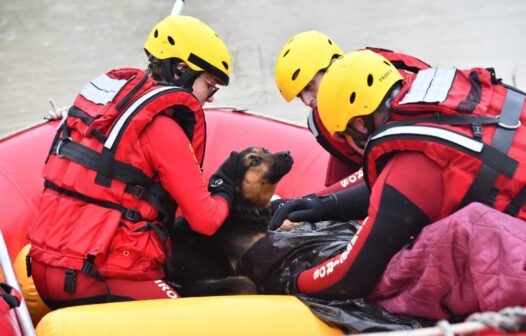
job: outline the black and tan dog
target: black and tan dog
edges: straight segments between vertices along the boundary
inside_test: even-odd
[[[271,153],[264,148],[252,147],[241,152],[239,156],[239,166],[236,170],[238,177],[235,182],[236,189],[230,214],[226,221],[214,236],[206,237],[189,230],[177,230],[173,236],[173,259],[175,268],[173,281],[180,285],[179,291],[182,296],[195,296],[256,293],[256,287],[252,281],[244,275],[240,267],[240,260],[248,249],[258,240],[266,235],[269,222],[271,218],[270,201],[275,192],[278,182],[292,169],[293,159],[288,152]]]

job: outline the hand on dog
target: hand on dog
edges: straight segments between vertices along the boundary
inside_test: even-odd
[[[270,205],[272,214],[276,213],[277,210],[283,206],[291,201],[291,199],[283,199],[279,198],[272,201],[271,201]]]
[[[231,206],[235,190],[236,168],[238,166],[239,154],[238,152],[232,151],[230,155],[221,165],[218,169],[211,177],[208,185],[208,189],[212,195],[221,197],[225,199],[231,208]]]
[[[338,211],[338,204],[337,199],[334,195],[330,194],[329,195],[320,197],[314,195],[310,195],[306,197],[292,200],[277,209],[272,218],[269,225],[269,230],[275,230],[281,226],[286,219],[295,222],[301,222],[306,221],[314,223],[323,220],[330,219],[335,216]]]

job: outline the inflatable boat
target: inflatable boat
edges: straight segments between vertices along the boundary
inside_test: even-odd
[[[208,297],[155,300],[87,305],[56,310],[51,312],[39,298],[31,279],[26,272],[25,257],[29,248],[26,234],[29,226],[36,214],[39,194],[43,189],[42,167],[57,126],[58,122],[46,122],[0,139],[0,192],[2,196],[0,228],[4,240],[0,242],[2,261],[3,276],[0,282],[7,283],[23,293],[20,308],[0,310],[0,335],[145,335],[342,335],[342,331],[321,321],[297,297],[268,295]],[[230,108],[211,108],[205,110],[207,129],[207,144],[203,166],[205,178],[209,177],[232,150],[241,150],[250,146],[261,146],[273,151],[289,150],[296,163],[292,170],[281,182],[276,193],[283,198],[297,197],[319,190],[348,173],[332,161],[330,157],[315,141],[314,137],[302,126]],[[472,331],[482,329],[481,324],[477,322]],[[490,329],[485,329],[485,334],[491,334]],[[436,335],[436,330],[426,334]]]
[[[27,277],[24,264],[28,248],[26,234],[29,226],[36,213],[39,194],[43,188],[42,167],[57,126],[58,122],[47,122],[0,139],[0,191],[3,200],[0,204],[1,221],[0,226],[14,269],[38,335],[145,335],[172,335],[181,334],[204,335],[266,335],[273,334],[294,335],[339,335],[340,331],[327,325],[313,315],[307,307],[294,297],[286,296],[249,296],[194,298],[158,300],[105,304],[71,308],[50,312],[39,299],[31,279]],[[295,159],[305,164],[293,166],[292,171],[282,181],[277,190],[278,195],[285,198],[304,195],[324,186],[329,158],[305,128],[292,124],[270,119],[229,108],[206,109],[207,135],[207,144],[203,166],[205,178],[209,177],[232,150],[241,150],[250,146],[261,146],[273,151],[289,150]],[[18,325],[19,332],[24,331]],[[1,335],[8,334],[0,330]]]

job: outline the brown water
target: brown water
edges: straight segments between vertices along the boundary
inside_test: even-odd
[[[526,90],[526,0],[445,0],[435,1],[413,0],[331,0],[325,1],[205,0],[187,0],[182,14],[199,17],[217,30],[227,43],[231,52],[234,66],[231,86],[220,90],[213,105],[244,107],[262,113],[304,123],[308,111],[299,102],[285,103],[274,85],[273,70],[275,59],[283,43],[292,35],[302,31],[314,29],[324,32],[335,39],[345,51],[349,51],[366,46],[382,47],[411,54],[433,65],[465,67],[478,66],[495,67],[499,77]],[[166,0],[147,1],[129,0],[54,1],[50,0],[0,0],[0,136],[39,121],[49,108],[48,98],[54,98],[58,105],[70,104],[85,82],[112,68],[129,66],[144,68],[146,62],[142,47],[148,32],[155,23],[170,13],[173,2]]]

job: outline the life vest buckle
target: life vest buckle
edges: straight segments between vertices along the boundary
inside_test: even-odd
[[[134,209],[127,209],[125,214],[125,218],[126,218],[129,220],[136,222],[138,222],[142,220],[142,217],[138,211]]]
[[[145,188],[143,186],[139,185],[135,185],[134,187],[133,185],[132,196],[138,199],[142,199],[143,196],[145,192]]]
[[[56,155],[61,158],[63,158],[63,157],[60,153],[61,146],[66,142],[68,141],[72,141],[71,137],[67,137],[60,140],[56,148]]]

